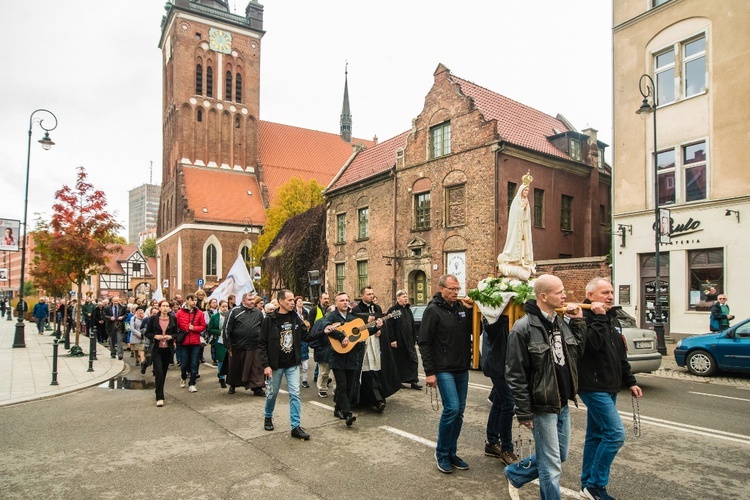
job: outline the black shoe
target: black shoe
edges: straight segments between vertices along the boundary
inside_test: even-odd
[[[137,360],[135,364],[136,368],[138,366],[140,366],[140,362],[138,361]]]
[[[228,394],[234,394],[235,392],[235,388],[234,386],[230,386],[228,392]]]
[[[221,388],[226,388],[227,386],[227,385],[224,379],[221,379],[219,380]]]
[[[116,358],[116,355],[115,354],[111,354],[111,358],[114,359]]]
[[[264,425],[264,429],[267,431],[273,431],[274,429],[272,418],[266,417],[265,416]]]
[[[419,390],[423,389],[423,386],[418,383],[411,383],[410,387],[415,390]]]
[[[118,356],[118,360],[122,360],[123,358],[123,356]]]
[[[131,351],[130,353],[130,357],[134,357],[134,352]]]
[[[201,376],[202,375],[198,374],[196,375],[196,379],[199,379]]]
[[[307,381],[303,381],[301,384],[302,387],[305,388],[309,388],[310,386],[308,382]]]
[[[386,407],[386,403],[383,401],[379,401],[375,406],[376,411],[379,413],[383,413]]]
[[[260,388],[256,388],[258,389],[253,389],[253,394],[254,396],[263,397],[266,395],[264,390]]]
[[[303,440],[309,440],[311,436],[307,433],[305,431],[301,426],[299,426],[291,430],[291,436],[298,439]]]
[[[347,418],[341,410],[335,409],[334,412],[334,417],[336,417],[343,420]]]
[[[356,416],[354,416],[351,412],[347,414],[346,419],[346,425],[347,427],[351,427],[356,420]]]
[[[218,361],[215,360],[211,363],[215,366],[218,366]]]
[[[141,367],[140,371],[142,375],[145,375],[147,367],[147,366],[145,363],[141,365]]]

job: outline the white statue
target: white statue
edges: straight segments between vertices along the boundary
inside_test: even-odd
[[[501,275],[527,280],[536,272],[533,257],[532,229],[531,209],[528,198],[531,183],[533,179],[529,172],[522,177],[522,182],[517,191],[510,208],[507,229],[506,242],[503,251],[498,257],[498,265]]]

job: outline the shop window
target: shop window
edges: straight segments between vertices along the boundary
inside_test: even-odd
[[[710,310],[711,305],[715,302],[719,294],[724,293],[724,266],[723,249],[702,249],[688,252],[688,261],[690,281],[690,287],[688,301],[690,310]]]

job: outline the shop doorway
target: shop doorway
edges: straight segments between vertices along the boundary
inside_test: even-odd
[[[656,293],[656,276],[655,259],[653,254],[640,255],[641,265],[640,324],[643,329],[653,329],[653,324],[655,317]],[[661,314],[665,334],[669,334],[670,330],[670,299],[669,276],[669,253],[660,254],[660,292]]]

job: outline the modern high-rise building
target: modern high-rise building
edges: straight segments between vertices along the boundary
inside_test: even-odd
[[[139,233],[156,228],[159,205],[159,200],[161,189],[161,185],[144,184],[129,191],[128,242],[133,245],[139,245]]]

